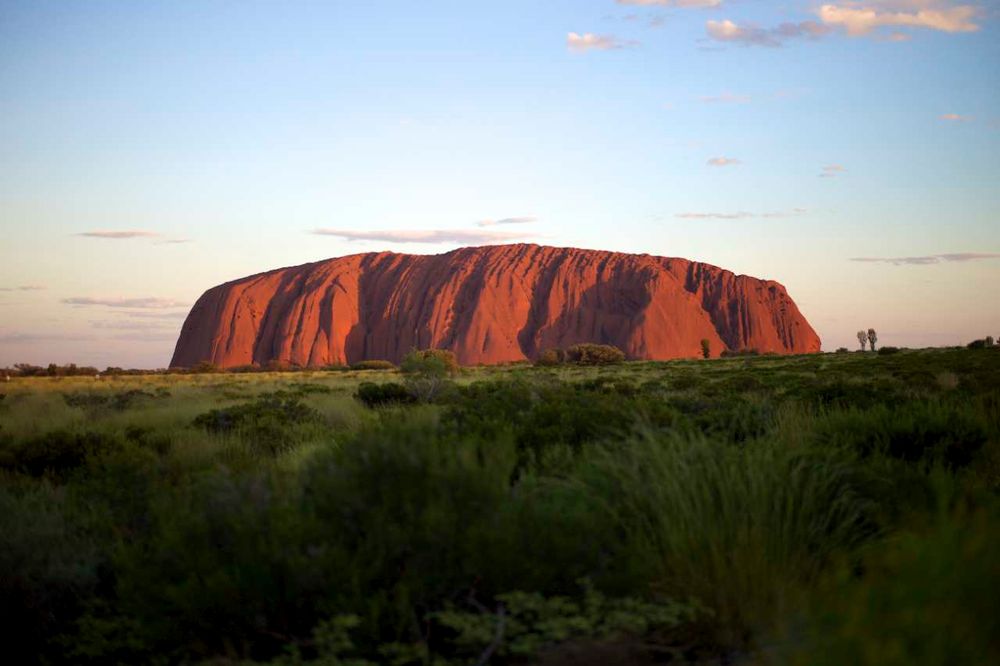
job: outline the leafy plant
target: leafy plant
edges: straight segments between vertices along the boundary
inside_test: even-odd
[[[367,407],[372,408],[390,405],[410,404],[416,400],[406,386],[396,383],[386,383],[378,384],[369,382],[359,384],[355,397]]]
[[[464,610],[452,604],[445,610],[433,613],[432,618],[451,632],[449,653],[458,656],[466,655],[469,660],[478,657],[478,663],[486,663],[492,656],[526,658],[534,657],[544,648],[575,639],[583,638],[594,641],[610,641],[626,635],[642,637],[655,630],[671,629],[697,619],[702,614],[698,604],[676,602],[671,600],[647,601],[631,598],[610,599],[585,582],[583,597],[549,596],[519,591],[496,595],[496,611],[491,612],[476,601],[472,610]]]
[[[397,366],[391,361],[372,359],[359,361],[350,366],[350,370],[396,370]]]
[[[588,343],[581,343],[569,347],[565,353],[566,361],[584,365],[601,365],[621,363],[626,359],[623,351],[611,345]]]

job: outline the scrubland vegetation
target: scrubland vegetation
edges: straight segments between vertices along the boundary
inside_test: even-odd
[[[885,664],[1000,664],[1000,350],[979,348],[784,357],[743,355],[718,360],[620,363],[598,348],[551,354],[538,366],[460,369],[444,354],[420,354],[401,364],[324,372],[17,378],[0,386],[0,608],[9,663],[136,664],[605,664],[614,663]]]

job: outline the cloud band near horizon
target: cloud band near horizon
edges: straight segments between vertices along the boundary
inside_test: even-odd
[[[979,260],[1000,258],[1000,253],[945,253],[932,255],[901,257],[856,257],[849,259],[854,262],[871,263],[885,263],[895,265],[930,265],[954,262],[965,262]]]
[[[482,243],[486,244],[530,238],[536,235],[510,231],[485,231],[457,229],[401,230],[382,230],[364,231],[324,228],[310,230],[311,234],[337,237],[350,241],[379,241],[395,243],[410,243],[433,244],[451,243],[470,244]]]

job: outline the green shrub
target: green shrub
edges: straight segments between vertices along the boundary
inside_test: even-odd
[[[217,365],[209,361],[200,361],[187,370],[191,374],[207,374],[220,372],[221,370]]]
[[[137,445],[142,448],[152,451],[159,455],[166,455],[170,450],[172,446],[172,438],[168,432],[159,431],[149,426],[131,425],[126,426],[124,433],[126,440]]]
[[[611,345],[591,343],[581,343],[569,347],[565,353],[568,362],[586,365],[600,365],[621,363],[626,359],[623,351]]]
[[[780,662],[813,666],[839,666],[847,663],[862,666],[900,666],[948,664],[1000,664],[1000,615],[996,613],[1000,574],[995,555],[1000,551],[1000,533],[997,510],[952,517],[946,514],[937,518],[929,529],[896,535],[868,553],[859,566],[845,566],[825,584],[815,599],[804,629],[795,628],[795,638],[783,652]]]
[[[879,348],[877,352],[879,356],[884,356],[896,354],[900,352],[900,348],[892,346],[884,346]]]
[[[429,403],[441,398],[452,390],[453,384],[447,379],[458,370],[458,364],[452,351],[436,349],[412,350],[402,362],[400,368],[404,375],[407,389],[416,401],[424,403]]]
[[[743,348],[745,349],[731,350],[724,350],[721,354],[722,357],[752,357],[759,356],[760,352],[756,349],[752,348]]]
[[[171,663],[193,663],[221,655],[245,659],[272,656],[293,636],[307,637],[317,615],[316,604],[326,588],[333,588],[337,568],[320,545],[310,545],[310,534],[292,497],[266,472],[233,473],[224,468],[195,475],[151,498],[149,535],[144,540],[125,542],[115,554],[114,614],[107,618],[97,611],[84,620],[88,633],[77,642],[76,650],[99,662],[113,659],[121,663],[148,663],[158,658]],[[324,576],[323,565],[331,568]]]
[[[607,545],[619,568],[631,560],[635,569],[652,571],[652,586],[675,599],[697,598],[712,612],[717,642],[732,648],[745,646],[759,630],[776,622],[781,612],[820,573],[831,558],[850,551],[871,535],[871,503],[854,488],[851,468],[837,455],[792,450],[760,442],[741,449],[702,438],[654,437],[646,436],[588,450],[569,483],[579,484],[582,501],[597,497],[623,535],[618,543]]]
[[[386,383],[378,384],[370,382],[364,382],[358,386],[355,397],[367,407],[372,408],[386,406],[413,403],[415,399],[406,386],[398,383]]]
[[[400,366],[401,371],[405,374],[452,374],[457,371],[459,367],[454,353],[444,349],[426,349],[424,350],[412,350],[404,359]]]
[[[966,467],[990,437],[990,425],[983,411],[973,404],[942,402],[916,402],[910,401],[895,406],[877,405],[865,410],[853,409],[832,412],[818,417],[813,424],[813,437],[818,444],[829,447],[844,447],[865,456],[879,454],[903,461],[928,464],[940,463],[954,469]]]
[[[169,397],[169,392],[156,394],[138,389],[131,389],[126,391],[114,392],[84,392],[64,393],[63,398],[68,406],[81,408],[91,412],[101,409],[106,409],[114,411],[125,411],[138,405],[147,400],[159,397]]]
[[[586,584],[582,598],[559,596],[546,597],[538,593],[514,592],[497,595],[496,612],[486,612],[480,603],[466,611],[451,604],[446,610],[434,613],[432,617],[452,634],[448,654],[470,662],[488,653],[503,658],[525,659],[536,657],[542,649],[575,639],[605,642],[624,636],[645,637],[655,630],[664,631],[693,621],[700,615],[696,606],[672,601],[650,602],[633,598],[610,599]]]
[[[396,370],[397,366],[393,363],[385,360],[372,359],[359,361],[350,366],[350,370]]]
[[[19,472],[34,476],[50,476],[57,480],[65,480],[69,473],[84,465],[89,458],[121,448],[123,444],[119,438],[103,432],[93,431],[80,432],[61,429],[41,434],[16,443],[10,440],[0,452],[0,468]]]
[[[521,568],[520,555],[500,547],[508,536],[502,528],[503,506],[510,500],[509,483],[516,458],[510,438],[485,440],[470,433],[459,436],[409,418],[364,430],[340,448],[323,451],[303,472],[302,490],[318,532],[312,542],[318,547],[348,551],[351,577],[338,583],[340,595],[336,613],[367,609],[361,636],[373,641],[418,640],[413,621],[414,608],[440,608],[444,600],[468,588],[479,578],[494,578],[487,569],[497,570],[513,564]]]
[[[969,349],[983,349],[987,347],[986,340],[984,339],[978,339],[974,340],[965,346]]]
[[[57,638],[72,629],[72,623],[81,609],[81,600],[91,594],[98,582],[98,568],[102,558],[83,521],[70,510],[65,490],[43,482],[25,486],[7,477],[0,486],[0,620],[4,629],[4,658],[11,663],[69,663]]]
[[[653,394],[640,394],[630,383],[625,390],[616,390],[615,384],[601,381],[570,384],[559,382],[537,384],[521,381],[480,382],[459,388],[442,417],[444,423],[455,428],[457,432],[494,436],[499,433],[512,432],[518,445],[521,466],[543,463],[549,453],[566,449],[578,451],[587,444],[626,434],[642,423],[663,427],[678,425],[679,416],[676,409]]]
[[[566,353],[560,349],[547,349],[541,353],[535,361],[535,365],[540,366],[555,366],[560,365],[566,362]]]
[[[193,425],[215,434],[235,434],[251,445],[251,450],[272,454],[276,454],[293,447],[299,438],[303,427],[320,423],[320,416],[318,412],[301,401],[300,397],[284,391],[262,394],[256,401],[208,411],[198,416],[193,420]]]

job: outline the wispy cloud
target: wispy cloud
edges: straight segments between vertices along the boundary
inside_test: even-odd
[[[984,14],[979,7],[969,4],[956,4],[951,0],[847,0],[843,2],[822,4],[816,12],[818,20],[781,23],[773,27],[763,27],[750,23],[740,24],[728,19],[706,21],[706,31],[710,39],[747,46],[780,47],[790,40],[803,39],[814,40],[836,33],[853,37],[870,36],[880,40],[899,42],[908,41],[911,36],[897,28],[925,29],[949,33],[976,32],[980,27],[976,21]]]
[[[154,309],[162,309],[187,307],[187,304],[175,300],[155,297],[121,298],[70,297],[61,300],[63,304],[78,306],[103,306],[115,308]]]
[[[90,322],[92,327],[96,329],[111,330],[139,331],[148,330],[159,331],[176,329],[179,322],[171,322],[167,320],[151,320],[145,321],[123,320],[99,320]]]
[[[46,290],[46,287],[42,285],[36,285],[31,284],[27,285],[22,285],[14,287],[0,287],[0,292],[6,292],[21,291],[25,292]]]
[[[165,239],[155,243],[159,245],[174,244],[184,244],[193,242],[193,239],[189,238],[176,238],[172,239]]]
[[[716,41],[738,44],[744,46],[780,47],[786,42],[793,39],[817,39],[830,32],[831,28],[815,21],[810,20],[799,22],[786,22],[771,28],[764,28],[751,24],[739,24],[727,19],[722,21],[710,20],[706,22],[706,32],[709,38]]]
[[[526,224],[536,222],[537,218],[533,216],[520,216],[518,217],[511,217],[494,220],[492,219],[485,219],[477,222],[477,226],[482,227],[487,227],[501,225],[509,225]]]
[[[149,319],[182,319],[186,318],[188,314],[188,309],[181,311],[167,312],[145,311],[123,311],[116,313],[130,318]]]
[[[112,337],[113,340],[121,341],[140,342],[166,342],[175,341],[177,338],[176,334],[161,332],[126,332]]]
[[[675,214],[675,218],[686,219],[703,219],[726,220],[733,220],[759,218],[767,219],[792,217],[806,214],[808,209],[802,208],[794,208],[789,211],[775,211],[759,213],[740,211],[731,213],[711,212],[687,212]]]
[[[44,332],[5,332],[0,334],[0,342],[7,344],[46,342],[71,341],[93,340],[95,336],[89,335],[64,334]]]
[[[312,230],[310,234],[334,236],[350,241],[378,241],[396,243],[410,243],[433,244],[449,243],[472,244],[487,244],[528,238],[533,235],[519,232],[465,230],[461,229],[407,230],[386,230],[364,231],[322,228]]]
[[[729,92],[724,92],[720,94],[712,96],[704,96],[700,97],[700,101],[707,104],[745,104],[751,102],[751,97],[748,95],[740,95]]]
[[[742,164],[741,160],[734,158],[720,157],[716,157],[708,160],[706,164],[709,166],[718,167],[734,166]]]
[[[666,6],[686,8],[714,8],[719,7],[723,4],[722,0],[616,0],[617,4],[621,5],[642,6]]]
[[[954,262],[965,262],[979,260],[1000,258],[1000,253],[946,253],[933,255],[902,257],[860,257],[850,258],[855,262],[878,263],[886,263],[894,265],[929,265]]]
[[[939,117],[940,120],[952,122],[968,122],[972,120],[973,117],[955,113],[948,113],[940,116]]]
[[[581,34],[574,32],[568,32],[566,40],[566,45],[571,51],[578,52],[585,52],[594,50],[603,51],[620,49],[637,45],[639,42],[632,40],[622,40],[612,35],[601,35],[590,33],[585,33]]]
[[[976,32],[980,27],[975,21],[982,11],[977,7],[967,4],[955,4],[947,0],[870,0],[866,2],[849,2],[841,4],[823,4],[818,11],[819,18],[826,25],[841,28],[849,36],[865,36],[880,28],[889,27],[899,27],[918,28],[951,33]]]
[[[84,237],[118,240],[140,238],[147,238],[158,237],[160,234],[156,232],[145,230],[94,230],[79,233],[76,235]]]
[[[753,213],[741,211],[740,212],[730,213],[702,212],[691,212],[679,213],[675,215],[676,218],[687,219],[706,219],[733,220],[751,218],[756,216]]]
[[[839,164],[831,164],[823,167],[819,176],[823,178],[833,178],[843,173],[846,173],[846,168]]]

